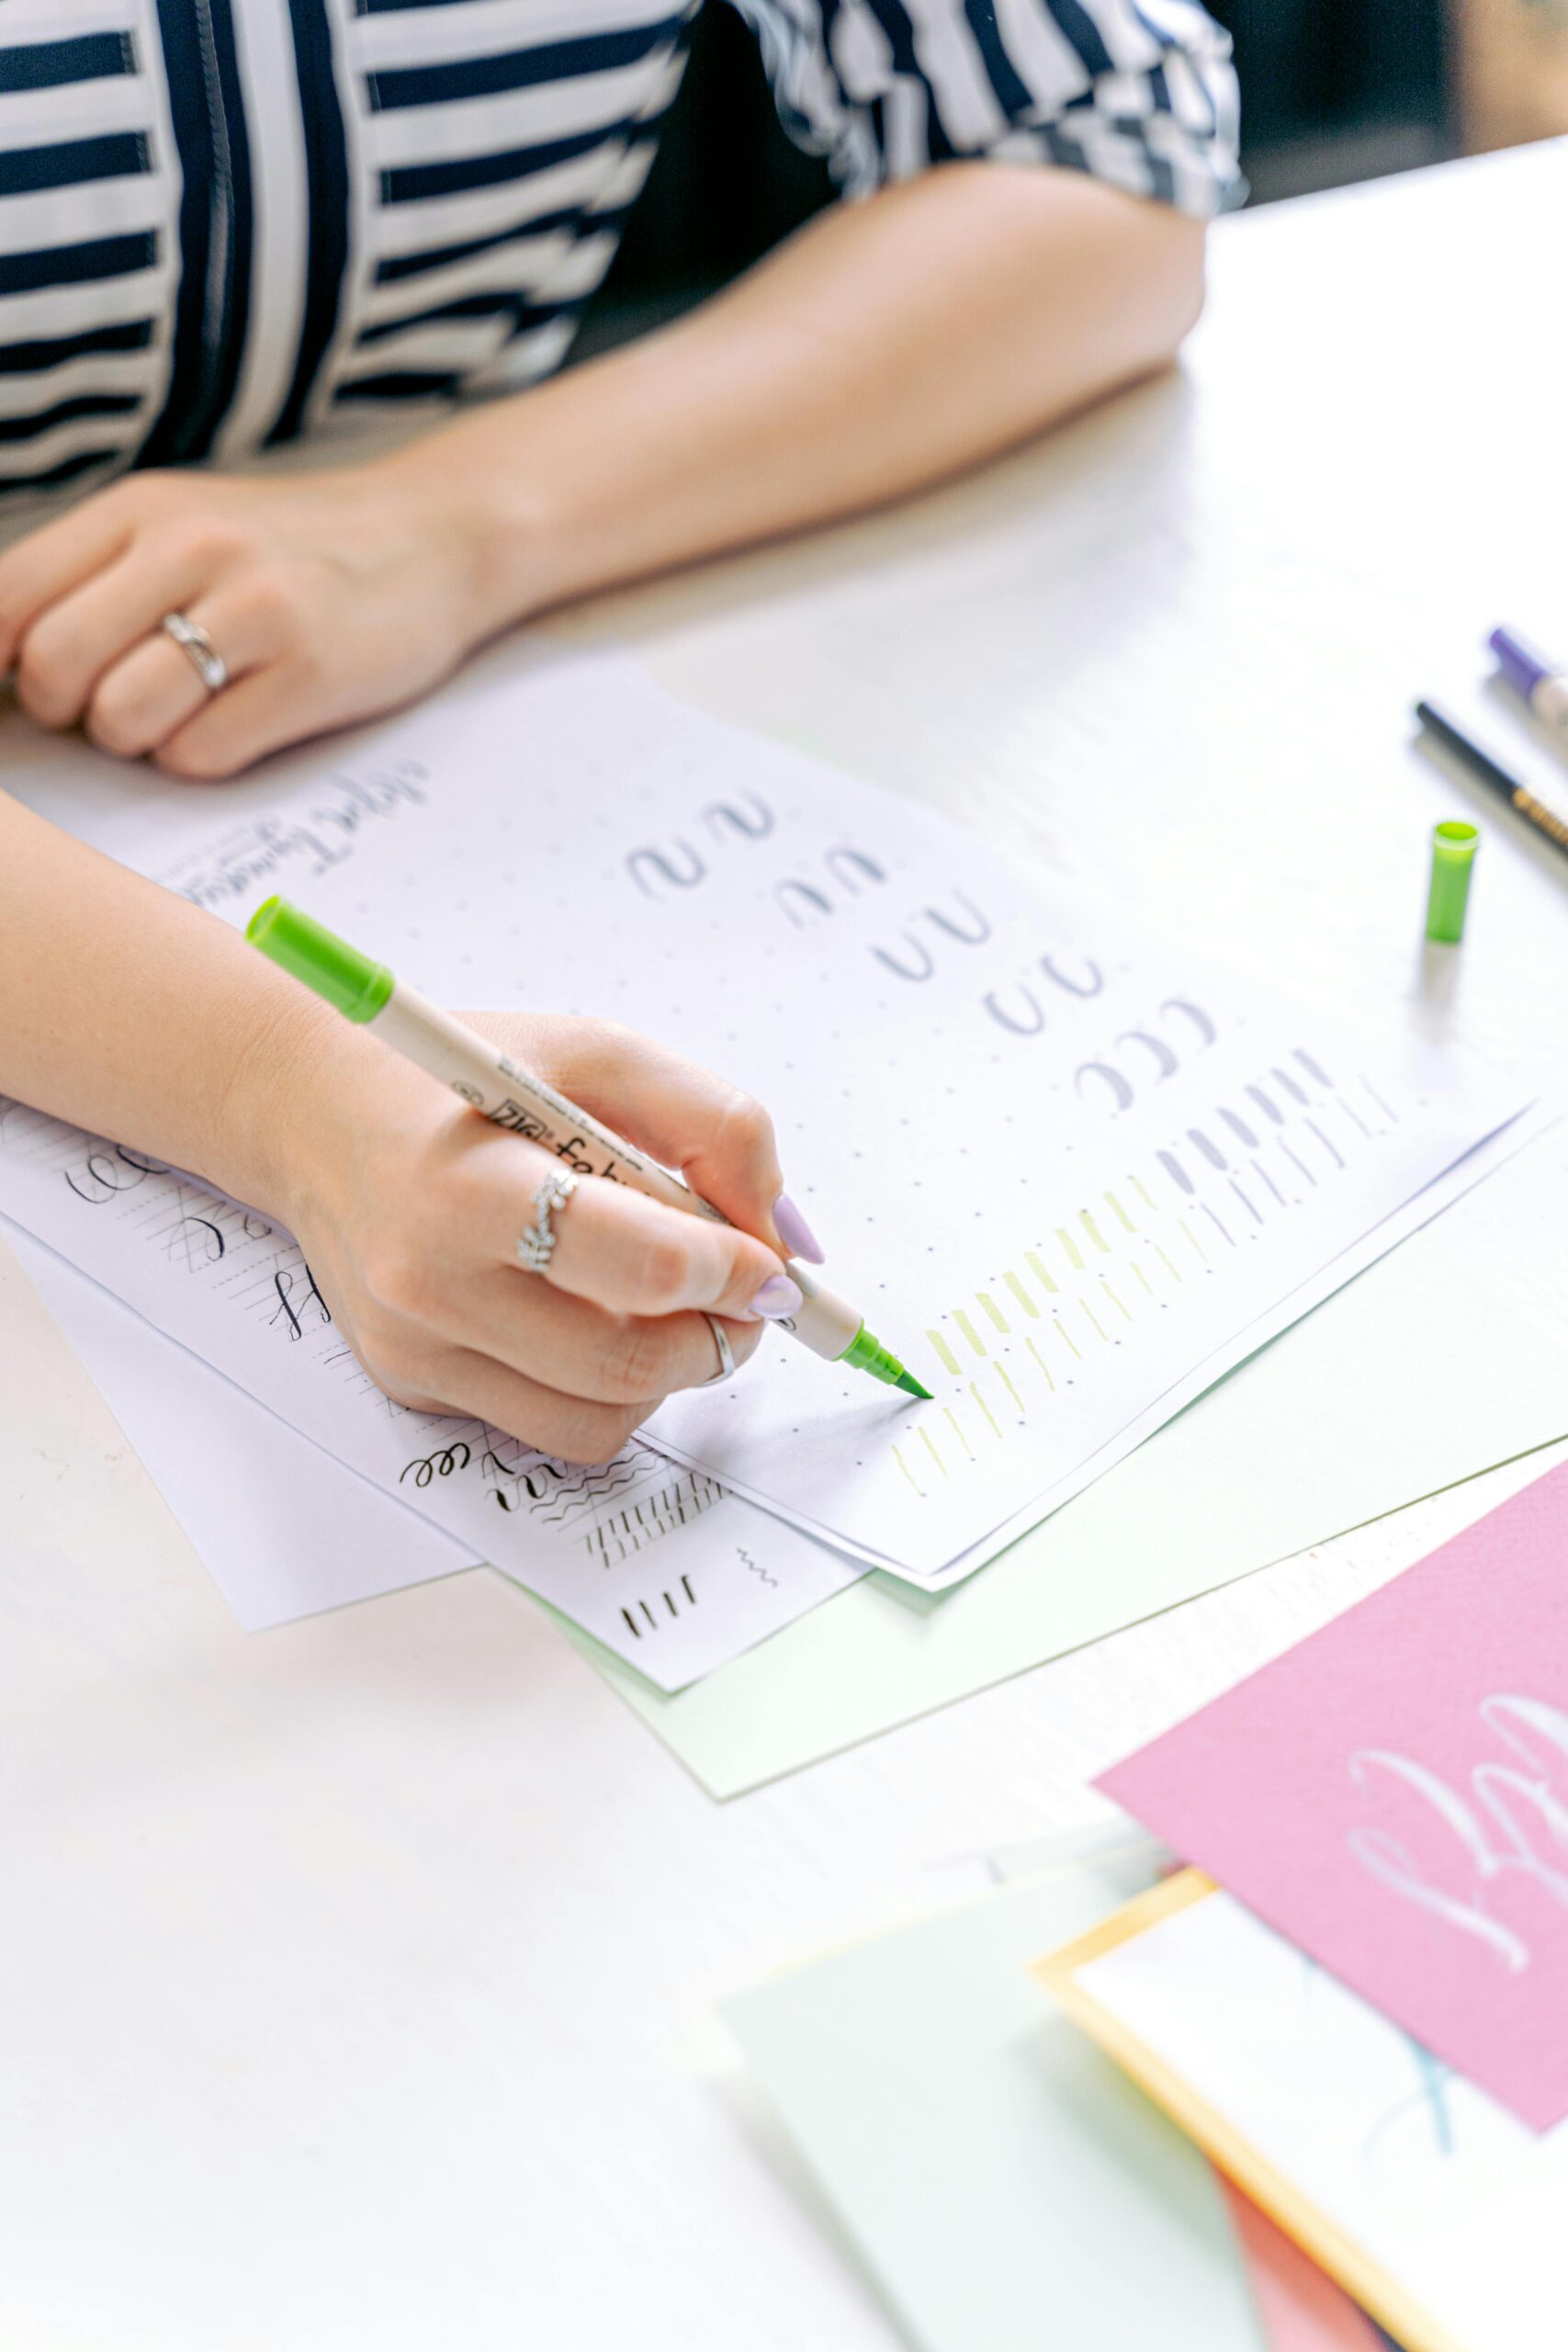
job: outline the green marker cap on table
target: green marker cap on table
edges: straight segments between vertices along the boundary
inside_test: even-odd
[[[258,908],[246,926],[246,939],[289,974],[310,988],[352,1022],[367,1023],[383,1009],[393,990],[394,976],[389,967],[376,963],[287,900],[274,896]]]
[[[1425,935],[1431,941],[1453,944],[1462,938],[1473,859],[1480,836],[1477,827],[1461,820],[1437,823],[1432,833],[1432,864]]]

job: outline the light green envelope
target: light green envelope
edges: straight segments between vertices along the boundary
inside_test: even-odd
[[[1030,1961],[1085,1930],[1153,1881],[1146,1846],[1115,1864],[1105,1860],[1010,1888],[806,1965],[724,2005],[750,2067],[833,2204],[905,2331],[922,2352],[1259,2352],[1262,2342],[1218,2183],[1195,2148],[1056,2012],[1027,1973]]]
[[[1568,1246],[1549,1258],[1545,1240],[1562,1222],[1549,1198],[1562,1182],[1563,1139],[1557,1129],[1221,1382],[1119,1466],[960,1587],[933,1600],[874,1574],[687,1690],[666,1698],[570,1625],[564,1629],[714,1797],[733,1796],[1568,1434]]]

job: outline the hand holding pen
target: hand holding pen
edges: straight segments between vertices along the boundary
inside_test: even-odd
[[[376,1143],[365,1151],[332,1151],[295,1223],[314,1275],[365,1367],[400,1402],[479,1418],[560,1459],[604,1461],[671,1391],[725,1377],[750,1356],[770,1320],[820,1354],[920,1396],[922,1388],[810,1270],[822,1255],[799,1212],[784,1193],[772,1124],[761,1107],[719,1079],[631,1032],[593,1021],[484,1015],[482,1031],[431,1004],[298,910],[274,899],[252,920],[252,941],[369,1035],[332,1023],[321,1042]],[[401,1154],[381,1149],[389,1114],[410,1130]]]

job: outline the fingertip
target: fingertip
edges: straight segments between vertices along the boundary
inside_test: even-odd
[[[771,1274],[748,1301],[747,1312],[751,1316],[769,1321],[786,1319],[798,1313],[804,1303],[804,1295],[800,1288],[789,1275],[781,1272]]]
[[[787,1193],[781,1193],[773,1204],[773,1221],[785,1255],[817,1266],[825,1263],[825,1254],[804,1214]]]

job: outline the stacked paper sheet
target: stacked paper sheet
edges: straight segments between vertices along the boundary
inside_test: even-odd
[[[833,1277],[924,1374],[935,1399],[916,1407],[772,1338],[742,1380],[670,1400],[640,1445],[589,1474],[541,1459],[502,1430],[388,1407],[343,1342],[293,1238],[182,1174],[16,1104],[0,1113],[0,1208],[343,1465],[345,1514],[367,1484],[475,1555],[494,1559],[662,1690],[675,1691],[805,1613],[873,1564],[933,1592],[961,1578],[1084,1487],[1213,1381],[1435,1212],[1517,1142],[1530,1090],[1478,1073],[1427,1045],[1334,1018],[1055,890],[1028,889],[977,842],[878,792],[669,703],[621,660],[595,655],[462,690],[351,745],[328,770],[306,755],[218,797],[130,779],[51,749],[15,788],[198,903],[237,922],[276,887],[450,1001],[531,1002],[636,1017],[750,1085],[774,1110],[787,1165],[832,1244]]]

